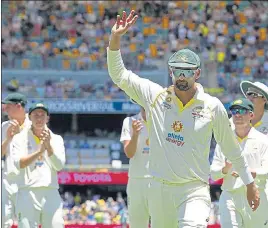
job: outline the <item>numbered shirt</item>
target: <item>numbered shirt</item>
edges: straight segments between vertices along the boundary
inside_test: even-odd
[[[66,158],[63,138],[59,135],[54,134],[50,131],[51,136],[51,140],[50,142],[54,152],[52,156],[48,156],[47,151],[44,152],[42,156],[41,156],[28,166],[25,168],[20,168],[20,159],[26,156],[39,150],[40,146],[40,141],[33,133],[30,129],[27,131],[25,131],[20,134],[15,136],[11,145],[11,152],[10,154],[11,158],[14,162],[14,168],[13,172],[20,177],[19,188],[32,187],[42,187],[59,188],[58,184],[57,171],[59,171],[64,167]]]
[[[205,93],[202,87],[198,86],[197,91],[194,97],[187,105],[183,106],[175,94],[173,87],[165,88],[147,79],[141,78],[125,68],[123,62],[120,51],[111,51],[108,47],[107,52],[108,71],[113,81],[133,99],[144,108],[148,116],[148,127],[150,142],[149,172],[155,179],[159,179],[174,183],[184,183],[192,181],[200,180],[208,183],[210,171],[209,156],[211,138],[213,133],[217,142],[224,148],[224,153],[232,162],[246,183],[250,183],[254,180],[246,166],[245,160],[241,155],[241,149],[232,131],[229,121],[227,113],[222,103],[217,98]]]
[[[243,149],[242,153],[245,157],[249,166],[249,168],[255,171],[257,175],[256,179],[256,183],[261,189],[265,189],[265,185],[268,181],[268,140],[267,136],[258,131],[253,127],[252,127],[247,137],[242,140],[238,139],[240,144]],[[236,178],[230,174],[236,169],[232,167],[232,168],[228,174],[223,174],[222,169],[225,165],[225,157],[219,145],[217,145],[215,151],[213,161],[211,167],[211,172],[213,180],[224,178],[222,189],[229,191],[233,191],[243,186],[244,185],[240,177]]]
[[[143,119],[141,113],[138,114],[130,117],[125,118],[123,124],[120,141],[123,142],[126,140],[131,140],[132,135],[133,133],[132,124],[133,120],[137,120],[141,121],[143,127],[139,134],[138,140],[137,143],[137,150],[134,156],[130,159],[129,164],[129,172],[128,174],[130,178],[145,178],[149,177],[148,171],[149,165],[149,155],[150,151],[149,142],[149,137],[147,129],[146,123]]]

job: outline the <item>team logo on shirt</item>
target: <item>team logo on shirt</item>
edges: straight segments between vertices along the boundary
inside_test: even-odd
[[[181,121],[175,121],[171,126],[174,132],[172,132],[168,133],[168,135],[166,139],[166,141],[167,141],[176,145],[180,147],[182,147],[184,144],[184,139],[182,135],[178,134],[175,133],[182,132],[183,130],[183,123],[182,125]]]
[[[198,106],[192,109],[192,115],[194,119],[201,118],[205,117],[200,113],[203,111],[203,107],[202,106]]]
[[[268,134],[268,128],[266,127],[264,127],[260,129],[260,133],[261,132],[266,135]]]
[[[171,125],[173,126],[171,126],[174,131],[177,132],[181,132],[183,129],[183,125],[180,121],[176,121]]]

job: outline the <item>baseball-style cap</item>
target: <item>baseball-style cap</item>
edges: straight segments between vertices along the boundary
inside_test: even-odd
[[[169,66],[174,67],[185,69],[192,69],[194,70],[200,67],[201,63],[200,64],[200,59],[198,55],[192,51],[188,49],[182,49],[176,52],[169,58],[168,63]]]
[[[252,111],[254,111],[254,107],[252,102],[249,100],[245,98],[241,98],[239,99],[238,99],[232,102],[229,108],[231,110],[235,108],[242,108]]]
[[[1,103],[4,104],[21,104],[26,105],[27,103],[27,99],[25,95],[18,93],[13,93],[9,94],[4,100],[3,99]]]
[[[47,115],[49,115],[49,110],[47,106],[45,104],[41,103],[37,103],[33,105],[29,108],[29,116],[31,113],[32,112],[37,109],[41,109],[47,112]]]

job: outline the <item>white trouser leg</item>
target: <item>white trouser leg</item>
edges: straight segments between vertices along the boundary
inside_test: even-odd
[[[242,189],[231,192],[223,191],[220,197],[219,203],[220,215],[220,222],[222,227],[225,228],[245,228],[249,227],[250,228],[249,224],[250,222],[249,207],[247,202],[246,193],[243,188]]]
[[[136,179],[130,178],[128,182],[127,188],[128,202],[129,220],[130,224],[130,228],[148,228],[149,223],[149,219],[148,198],[148,190],[149,180],[147,179]]]

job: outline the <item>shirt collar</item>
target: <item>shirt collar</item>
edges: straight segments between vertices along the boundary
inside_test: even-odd
[[[250,131],[249,131],[247,136],[242,139],[237,136],[234,129],[234,132],[239,142],[241,142],[247,139],[255,139],[256,137],[256,132],[259,132],[253,127],[251,127]]]
[[[196,83],[196,87],[197,89],[195,94],[193,98],[191,99],[202,101],[204,100],[204,94],[205,94],[203,86],[199,83]],[[173,84],[172,86],[171,86],[167,88],[167,92],[172,94],[173,96],[177,97],[175,93],[174,86]]]

